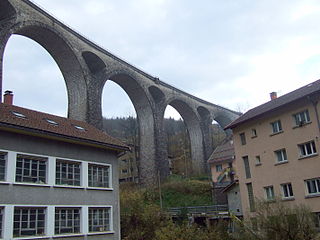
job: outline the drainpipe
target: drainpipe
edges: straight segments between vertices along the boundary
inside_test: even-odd
[[[311,98],[311,96],[306,97],[308,98],[308,99],[312,104],[314,108],[316,115],[317,122],[319,134],[320,137],[320,128],[319,113],[317,107],[318,101],[314,99]]]

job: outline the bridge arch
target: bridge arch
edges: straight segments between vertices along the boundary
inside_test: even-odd
[[[38,43],[50,54],[57,64],[64,78],[68,94],[68,117],[79,120],[85,121],[86,111],[87,113],[86,97],[87,93],[85,77],[83,72],[83,68],[76,55],[69,43],[63,36],[62,34],[52,27],[36,21],[24,21],[24,22],[16,24],[10,28],[5,37],[2,37],[2,42],[0,43],[1,49],[1,78],[1,87],[2,85],[2,74],[4,50],[10,37],[15,34],[26,37]]]
[[[158,88],[154,86],[150,86],[148,89],[156,104],[158,104],[163,101],[165,100],[165,96],[163,92]]]
[[[12,5],[7,1],[0,1],[0,21],[10,18],[11,18],[11,17],[16,15],[16,11]]]
[[[110,73],[106,76],[102,82],[103,87],[107,81],[112,81],[120,86],[126,93],[130,99],[133,105],[136,112],[138,125],[139,129],[139,144],[140,148],[139,153],[139,167],[138,165],[140,179],[146,184],[155,184],[152,180],[156,180],[152,177],[156,174],[156,165],[155,161],[151,161],[155,158],[155,146],[154,123],[154,116],[152,108],[147,94],[144,88],[140,84],[138,79],[129,72],[124,70],[115,70]],[[100,96],[100,104],[101,102],[102,94]],[[100,95],[102,93],[103,88],[102,86]]]
[[[181,116],[184,121],[186,127],[189,135],[191,151],[192,171],[194,175],[198,175],[198,174],[202,173],[203,167],[203,157],[204,159],[203,150],[203,137],[201,129],[200,120],[198,116],[191,106],[188,105],[184,100],[180,99],[173,99],[168,101],[168,105],[172,106]]]

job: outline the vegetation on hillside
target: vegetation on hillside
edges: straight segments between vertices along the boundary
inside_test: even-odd
[[[158,203],[155,199],[156,192],[149,189],[140,189],[132,185],[122,185],[121,193],[120,197],[121,201],[121,230],[122,240],[271,240],[319,240],[314,224],[313,217],[308,209],[303,206],[294,206],[290,207],[282,202],[278,201],[270,203],[264,201],[257,203],[257,208],[256,217],[251,219],[251,221],[239,223],[239,232],[233,233],[228,233],[226,223],[223,221],[209,229],[196,225],[190,225],[185,217],[185,221],[173,222],[164,209],[161,209]]]
[[[172,165],[172,173],[175,174],[182,175],[187,177],[192,175],[191,163],[191,149],[189,135],[184,123],[180,118],[180,120],[176,120],[172,118],[164,119],[164,128],[166,133],[168,152],[168,157],[170,158]],[[104,130],[109,134],[117,138],[121,139],[128,144],[135,148],[135,153],[136,153],[134,161],[138,160],[139,152],[139,132],[138,123],[136,118],[130,117],[124,117],[120,118],[107,119],[104,117],[103,122]],[[213,143],[213,149],[219,144],[220,144],[225,137],[226,136],[222,128],[217,124],[212,124],[210,129],[212,137]]]

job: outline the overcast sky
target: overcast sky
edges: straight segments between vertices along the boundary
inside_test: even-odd
[[[235,110],[245,111],[269,100],[269,93],[275,91],[282,95],[318,79],[320,74],[320,1],[314,0],[185,0],[33,0],[57,18],[99,45],[132,64],[170,84],[207,101]],[[11,36],[5,51],[3,90],[12,89],[15,94],[15,105],[66,116],[67,100],[64,80],[55,62],[43,48],[33,41],[20,36]],[[103,116],[114,117],[134,114],[132,104],[122,89],[116,85],[107,82],[103,96]]]

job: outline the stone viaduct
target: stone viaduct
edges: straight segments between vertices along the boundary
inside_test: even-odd
[[[4,49],[11,35],[16,34],[30,38],[46,49],[57,63],[63,75],[66,85],[68,96],[68,117],[74,119],[85,121],[97,127],[102,129],[102,113],[101,104],[103,87],[107,81],[114,81],[127,93],[133,104],[136,111],[139,125],[140,153],[140,177],[144,183],[154,183],[158,170],[163,178],[169,173],[169,167],[167,156],[167,145],[163,127],[164,111],[169,104],[176,109],[182,117],[188,130],[191,142],[192,169],[195,174],[202,172],[206,167],[206,160],[212,152],[212,138],[210,134],[209,127],[213,120],[217,121],[222,127],[234,120],[239,114],[233,111],[205,101],[178,89],[148,74],[108,52],[59,21],[29,0],[0,0],[0,90],[2,94],[2,78]]]

